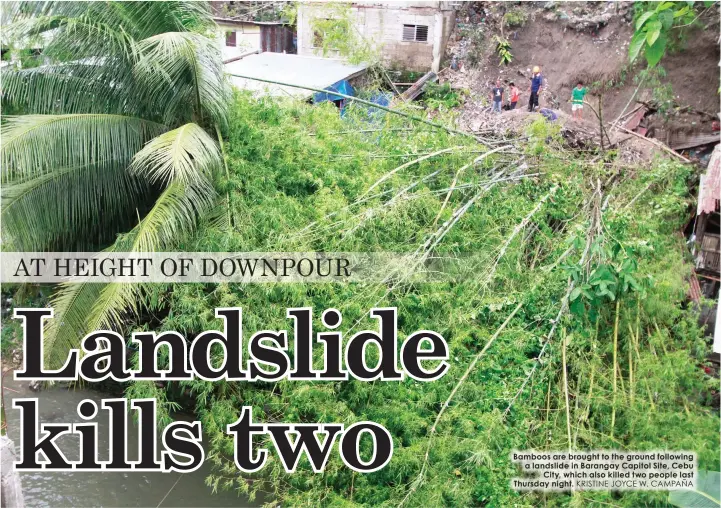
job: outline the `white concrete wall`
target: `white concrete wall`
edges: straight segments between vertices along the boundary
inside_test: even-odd
[[[260,48],[261,44],[260,33],[260,26],[248,23],[240,25],[236,24],[228,24],[218,21],[218,43],[221,49],[223,61],[237,57],[243,54]],[[226,46],[226,32],[235,32],[236,36],[236,46]]]
[[[351,14],[355,27],[364,39],[379,49],[386,64],[395,68],[418,71],[438,70],[449,35],[454,25],[454,11],[441,9],[438,5],[446,2],[397,2],[389,3],[367,2],[353,2],[351,9]],[[322,56],[322,49],[313,46],[313,19],[320,18],[332,19],[335,15],[333,10],[316,3],[312,4],[303,3],[299,5],[297,22],[298,30],[298,54]],[[428,36],[426,42],[402,41],[403,24],[416,25],[424,25],[428,27]],[[338,56],[335,54],[328,54],[325,56]]]

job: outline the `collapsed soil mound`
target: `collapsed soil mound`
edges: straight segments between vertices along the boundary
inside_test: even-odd
[[[630,67],[628,63],[628,46],[633,33],[631,2],[539,2],[519,5],[476,2],[467,5],[465,11],[459,13],[457,30],[449,43],[449,60],[452,68],[441,75],[455,87],[467,88],[476,102],[487,103],[495,79],[501,79],[505,86],[512,81],[522,90],[519,106],[527,102],[532,66],[539,65],[542,69],[545,88],[540,97],[541,106],[555,109],[570,114],[570,91],[579,80],[592,87],[605,86],[603,101],[604,118],[610,121],[621,113],[637,88],[633,78],[642,68],[641,64]],[[708,130],[710,123],[718,113],[719,64],[719,19],[712,10],[700,18],[701,25],[689,29],[660,63],[667,74],[663,81],[671,84],[676,105],[693,112],[672,111],[666,122],[668,131]],[[500,67],[493,36],[501,34],[510,41],[513,59],[510,65]],[[518,20],[518,26],[501,28],[501,20],[510,15]],[[651,101],[651,91],[642,89],[635,100]]]

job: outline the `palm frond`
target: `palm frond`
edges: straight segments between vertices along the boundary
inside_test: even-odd
[[[77,249],[81,245],[88,248],[104,241],[114,240],[107,234],[117,230],[119,225],[127,224],[127,219],[135,215],[135,205],[148,196],[148,187],[128,173],[124,166],[109,162],[84,166],[59,169],[17,184],[4,185],[2,191],[2,227],[3,242],[16,250],[35,251]]]
[[[62,285],[52,300],[52,306],[55,310],[55,318],[49,322],[45,335],[45,356],[49,365],[56,366],[63,361],[69,348],[77,348],[83,336],[90,331],[98,329],[114,329],[121,325],[125,314],[129,312],[136,313],[142,304],[143,284],[133,283],[112,283],[108,284],[88,283],[70,283]],[[119,237],[107,251],[122,252],[151,252],[164,249],[176,244],[182,236],[191,232],[199,217],[213,207],[215,193],[209,184],[187,186],[179,183],[174,183],[163,192],[151,210],[132,231]]]
[[[87,332],[87,325],[88,309],[92,309],[99,297],[105,285],[87,282],[62,284],[51,300],[51,306],[54,310],[54,318],[47,322],[44,337],[44,348],[45,364],[50,368],[60,368],[67,357],[68,349],[78,348],[81,340]]]
[[[163,134],[151,140],[134,156],[131,168],[131,173],[144,176],[153,183],[160,183],[164,186],[172,182],[197,185],[205,182],[215,169],[219,168],[222,162],[221,154],[217,144],[198,124],[189,123]]]
[[[203,122],[210,125],[218,123],[223,126],[227,124],[227,107],[230,91],[229,84],[224,75],[220,50],[215,41],[196,33],[182,32],[169,32],[156,35],[138,42],[138,50],[141,56],[135,67],[136,76],[146,85],[146,92],[167,106],[168,112],[174,116],[184,110],[188,120]],[[188,108],[188,99],[193,106]]]
[[[43,45],[43,56],[50,64],[29,72],[14,73],[12,68],[3,72],[3,101],[22,106],[24,112],[45,114],[52,113],[116,113],[162,119],[167,105],[151,94],[144,94],[139,91],[132,70],[139,57],[137,53],[137,42],[167,31],[178,32],[207,30],[213,24],[208,5],[202,2],[20,2],[9,6],[4,12],[3,39],[7,43],[24,47],[30,42],[37,41]],[[215,62],[204,61],[204,72],[222,72],[219,59]],[[183,110],[174,102],[171,115]],[[179,101],[190,93],[181,89]],[[13,22],[6,26],[7,19]],[[41,88],[32,88],[39,83]]]
[[[137,252],[152,252],[162,250],[176,244],[184,236],[192,231],[200,217],[212,208],[216,195],[215,191],[209,181],[200,181],[193,184],[173,183],[167,187],[156,201],[153,207],[133,230],[126,235],[122,235],[116,242],[117,248],[124,251]]]
[[[122,63],[116,59],[104,58],[77,62],[69,62],[24,69],[7,68],[2,70],[3,102],[19,108],[25,113],[36,114],[109,113],[135,116],[143,113],[133,98],[138,95],[131,71],[125,73]]]
[[[2,170],[4,179],[30,178],[47,172],[59,167],[85,166],[103,161],[113,160],[120,164],[129,163],[135,153],[140,150],[145,142],[166,130],[163,125],[138,118],[120,115],[102,114],[72,114],[70,115],[28,115],[8,117],[1,131],[3,142],[0,153],[3,166]]]

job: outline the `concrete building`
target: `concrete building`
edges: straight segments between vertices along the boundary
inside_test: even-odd
[[[282,53],[296,53],[295,44],[295,32],[291,26],[281,21],[273,22],[263,22],[238,20],[216,17],[214,19],[218,27],[218,41],[221,46],[222,57],[224,62],[232,60],[250,52],[255,51]]]
[[[260,49],[260,26],[256,23],[245,21],[238,21],[230,19],[225,19],[216,17],[214,20],[218,26],[218,41],[221,47],[223,61],[235,58],[245,53]]]
[[[391,68],[416,71],[439,70],[447,42],[455,23],[455,2],[431,1],[420,1],[378,2],[366,1],[350,3],[351,24],[361,37],[379,49],[386,64]],[[316,30],[316,19],[335,19],[338,15],[338,10],[318,2],[299,3],[297,21],[297,46],[299,55],[308,55],[322,56],[323,34]]]

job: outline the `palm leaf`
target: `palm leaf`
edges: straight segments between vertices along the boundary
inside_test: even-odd
[[[222,69],[222,60],[219,49],[215,41],[196,33],[182,32],[169,32],[156,35],[138,42],[138,51],[142,55],[135,67],[136,76],[145,84],[145,91],[162,104],[167,105],[168,116],[174,118],[185,113],[187,121],[205,121],[210,124],[219,124],[223,126],[227,124],[227,105],[229,98],[230,88]],[[193,107],[188,108],[189,102]]]
[[[68,348],[78,348],[81,338],[92,330],[117,328],[122,325],[124,315],[129,312],[136,313],[142,304],[143,284],[135,283],[117,283],[103,284],[86,282],[62,284],[50,303],[55,310],[55,318],[50,320],[45,335],[45,348],[46,362],[51,366],[58,366],[66,359]],[[213,205],[215,193],[209,184],[187,186],[179,183],[173,183],[163,192],[151,210],[131,232],[118,238],[112,247],[106,250],[114,252],[151,252],[164,249],[176,244],[179,238],[193,230],[199,216],[208,211]]]
[[[85,166],[107,160],[113,160],[120,164],[129,163],[135,153],[140,150],[145,142],[165,130],[163,125],[138,118],[106,114],[72,114],[70,115],[28,115],[8,117],[1,131],[3,142],[0,152],[3,168],[4,179],[29,178],[45,173],[59,167]]]
[[[81,245],[91,250],[93,244],[114,239],[108,237],[108,232],[116,231],[121,218],[135,215],[135,204],[148,197],[148,189],[122,167],[111,162],[59,169],[17,184],[4,185],[2,191],[2,233],[4,243],[17,250],[34,251],[76,249]]]
[[[683,508],[717,508],[721,507],[721,474],[716,471],[709,471],[699,470],[697,478],[697,490],[670,490],[668,500],[671,505]]]
[[[116,243],[124,246],[129,252],[152,252],[164,249],[176,244],[181,237],[192,231],[199,217],[212,208],[216,195],[212,185],[206,181],[188,185],[180,183],[173,183],[166,189],[156,201],[152,209],[134,229],[124,237],[120,238]]]
[[[131,172],[136,175],[142,175],[154,183],[160,183],[164,185],[174,182],[197,185],[205,182],[214,170],[220,167],[222,160],[217,143],[197,124],[189,123],[159,136],[147,143],[144,148],[135,155],[131,167]]]
[[[107,58],[102,60],[63,63],[26,69],[7,68],[2,71],[3,95],[2,99],[6,103],[17,107],[28,113],[36,114],[109,113],[135,116],[141,114],[142,110],[133,98],[138,93],[130,72],[124,73],[122,64],[116,59]]]

